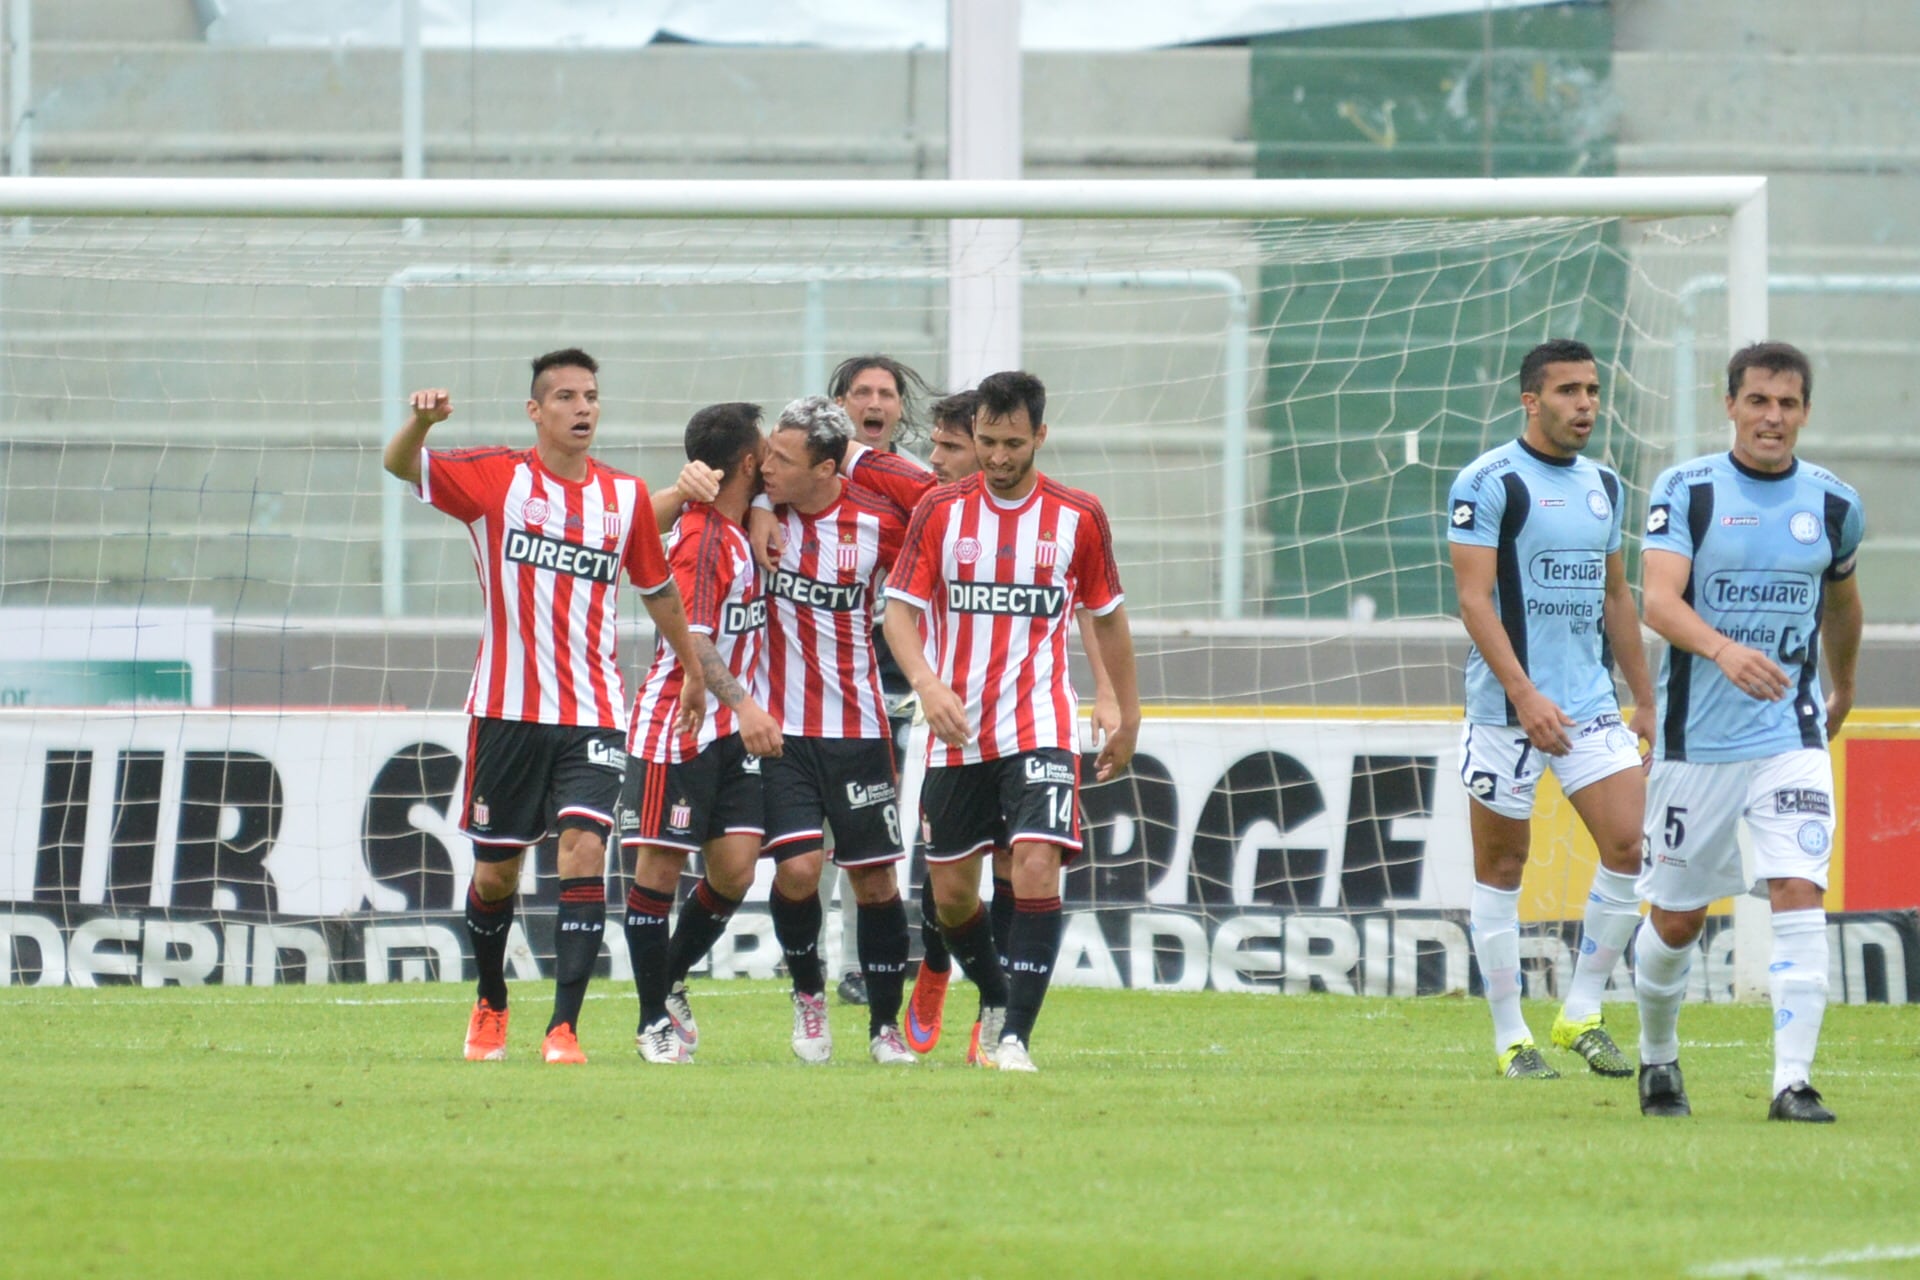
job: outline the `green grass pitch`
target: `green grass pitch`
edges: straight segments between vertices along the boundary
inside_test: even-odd
[[[881,1069],[866,1061],[864,1010],[835,1007],[836,1062],[807,1068],[790,1057],[784,988],[752,981],[695,984],[704,1047],[691,1068],[649,1067],[632,1054],[632,992],[598,982],[582,1018],[587,1067],[549,1068],[537,1060],[551,988],[517,983],[508,1063],[461,1061],[467,987],[0,991],[0,1274],[11,1276],[984,1276],[1920,1276],[1920,1007],[1837,1007],[1828,1012],[1817,1077],[1841,1121],[1832,1128],[1767,1124],[1771,1032],[1766,1007],[1686,1007],[1681,1027],[1694,1119],[1653,1123],[1638,1116],[1633,1081],[1602,1081],[1556,1050],[1557,1083],[1497,1080],[1482,1002],[1055,990],[1033,1047],[1041,1075],[1005,1076],[964,1067],[964,1021],[918,1067]],[[1611,1004],[1609,1021],[1624,1047],[1635,1041],[1632,1005]],[[1543,1041],[1552,1007],[1527,1008]]]

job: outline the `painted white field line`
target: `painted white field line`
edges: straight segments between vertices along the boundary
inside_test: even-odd
[[[1838,1251],[1816,1256],[1786,1258],[1782,1257],[1766,1257],[1699,1265],[1689,1268],[1690,1275],[1706,1278],[1758,1276],[1770,1280],[1795,1280],[1799,1277],[1819,1277],[1831,1273],[1833,1269],[1884,1261],[1899,1261],[1920,1258],[1920,1243],[1874,1246],[1859,1249]]]

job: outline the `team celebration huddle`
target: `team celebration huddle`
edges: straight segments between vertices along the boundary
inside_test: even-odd
[[[525,849],[557,831],[560,878],[553,1010],[542,1049],[546,1062],[584,1063],[576,1026],[605,927],[608,842],[634,851],[624,924],[640,1004],[636,1046],[648,1063],[688,1063],[701,1040],[684,980],[723,934],[765,859],[773,864],[769,914],[792,982],[792,1052],[806,1063],[830,1060],[820,886],[830,856],[856,906],[855,940],[874,1063],[905,1066],[936,1047],[955,963],[979,994],[966,1060],[1002,1070],[1034,1071],[1033,1036],[1061,941],[1061,870],[1081,852],[1079,701],[1068,675],[1068,623],[1076,618],[1093,680],[1094,781],[1125,771],[1141,725],[1134,656],[1108,522],[1098,500],[1036,469],[1048,433],[1045,386],[1029,372],[1000,372],[932,405],[929,463],[896,448],[918,375],[881,354],[844,361],[825,395],[794,400],[765,431],[756,404],[710,404],[686,424],[686,469],[659,492],[591,457],[600,409],[595,361],[572,348],[536,359],[528,404],[534,448],[427,449],[428,432],[453,412],[447,391],[419,391],[384,456],[387,469],[469,530],[485,603],[473,685],[462,829],[475,848],[466,915],[480,977],[465,1056],[502,1059],[507,1045],[506,943]],[[1754,889],[1772,908],[1773,1120],[1832,1122],[1811,1077],[1828,984],[1825,894],[1835,821],[1829,741],[1851,709],[1863,611],[1853,569],[1865,522],[1856,491],[1794,453],[1811,404],[1812,368],[1802,351],[1777,341],[1743,347],[1726,368],[1732,449],[1670,466],[1650,488],[1642,545],[1644,622],[1668,645],[1655,681],[1625,566],[1626,487],[1617,472],[1586,457],[1601,411],[1599,364],[1589,347],[1561,338],[1530,350],[1518,371],[1523,433],[1471,462],[1453,483],[1445,517],[1461,616],[1470,639],[1460,760],[1474,854],[1470,936],[1493,1020],[1497,1070],[1513,1079],[1557,1076],[1522,1016],[1519,903],[1538,779],[1549,768],[1599,849],[1573,976],[1548,1040],[1603,1077],[1636,1075],[1601,1013],[1608,978],[1632,947],[1641,1112],[1663,1118],[1691,1113],[1679,1061],[1678,1012],[1710,904]],[[628,719],[616,645],[621,572],[641,591],[660,640]],[[923,957],[907,993],[912,938],[898,873],[917,822],[927,874],[917,889]],[[909,722],[928,729],[920,814],[902,814],[900,780]],[[675,888],[695,852],[702,876],[674,919]],[[1745,869],[1736,831],[1744,822],[1753,851]],[[1623,718],[1614,667],[1633,698]]]
[[[1078,699],[1069,678],[1067,626],[1079,614],[1096,674],[1094,775],[1104,781],[1127,769],[1141,722],[1132,646],[1107,518],[1095,497],[1047,478],[1035,465],[1047,436],[1045,386],[1028,372],[997,373],[934,406],[932,466],[893,449],[917,375],[888,356],[854,357],[835,371],[835,395],[798,398],[763,432],[759,406],[727,402],[698,409],[685,427],[686,468],[660,492],[592,458],[600,411],[597,362],[569,348],[535,359],[527,407],[534,448],[428,449],[428,432],[454,412],[447,390],[417,391],[383,461],[426,502],[467,524],[482,589],[484,628],[466,709],[471,718],[461,828],[475,850],[465,914],[479,977],[464,1050],[470,1060],[504,1059],[508,1045],[507,942],[525,850],[558,832],[555,1002],[541,1051],[547,1063],[584,1063],[577,1032],[584,994],[605,933],[608,842],[635,850],[624,924],[640,1006],[636,1046],[648,1063],[688,1063],[701,1040],[684,979],[724,932],[764,857],[774,865],[769,914],[793,987],[792,1052],[805,1063],[830,1060],[820,885],[829,854],[858,905],[855,946],[868,997],[870,1058],[905,1066],[937,1046],[954,963],[979,990],[967,1061],[1005,1071],[1035,1071],[1030,1045],[1062,937],[1061,869],[1082,852]],[[660,640],[628,716],[616,644],[621,571],[640,591]],[[919,819],[928,873],[919,891],[924,955],[903,1020],[912,939],[899,879],[910,821]],[[917,719],[929,730],[920,815],[902,815],[899,783],[907,725]],[[680,871],[697,851],[702,875],[668,931]],[[983,861],[992,861],[992,911],[979,892]]]

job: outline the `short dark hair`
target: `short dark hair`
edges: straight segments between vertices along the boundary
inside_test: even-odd
[[[713,468],[730,480],[743,458],[757,448],[760,440],[761,409],[758,405],[745,402],[726,402],[703,407],[692,415],[685,430],[684,445],[687,457]]]
[[[1808,356],[1793,344],[1777,341],[1764,341],[1747,345],[1734,353],[1728,364],[1728,396],[1738,396],[1747,369],[1760,368],[1773,373],[1798,372],[1802,378],[1802,400],[1810,406],[1812,395],[1812,368]]]
[[[569,347],[549,352],[535,358],[532,363],[532,375],[529,394],[534,400],[539,400],[538,385],[541,375],[552,369],[562,367],[579,367],[597,376],[598,364],[588,353],[578,348]]]
[[[1544,386],[1544,369],[1552,363],[1595,363],[1595,355],[1589,346],[1576,340],[1561,338],[1542,342],[1527,353],[1521,364],[1519,378],[1522,392],[1538,394]]]
[[[890,356],[878,352],[848,357],[836,366],[829,378],[828,395],[837,401],[847,396],[855,379],[868,369],[878,368],[886,372],[894,379],[902,407],[901,428],[905,429],[914,423],[917,397],[931,393],[928,384],[913,368]]]
[[[963,390],[937,400],[930,407],[929,412],[933,426],[963,433],[970,437],[973,433],[974,417],[979,401],[978,393],[971,390]]]
[[[841,462],[853,433],[852,423],[845,411],[829,397],[814,395],[792,400],[782,411],[775,426],[775,431],[794,430],[803,432],[810,467],[828,461]]]
[[[1026,371],[1004,371],[990,375],[980,381],[977,391],[977,412],[990,420],[1009,418],[1016,409],[1025,407],[1032,427],[1036,430],[1043,424],[1046,404],[1046,390],[1040,379]]]

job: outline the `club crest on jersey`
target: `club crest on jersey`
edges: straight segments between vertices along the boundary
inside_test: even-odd
[[[1795,540],[1805,545],[1811,545],[1818,541],[1821,534],[1820,520],[1812,512],[1802,511],[1794,514],[1789,521],[1789,533]]]
[[[1464,501],[1453,504],[1451,516],[1452,526],[1456,528],[1472,528],[1476,520],[1476,504],[1470,501]]]
[[[1667,532],[1670,524],[1671,514],[1670,504],[1653,504],[1649,509],[1646,527],[1646,532],[1649,536],[1660,535]]]
[[[1611,507],[1605,495],[1600,490],[1590,490],[1587,496],[1587,506],[1592,515],[1601,520],[1607,520],[1611,515]]]
[[[1038,543],[1035,550],[1035,567],[1043,569],[1055,568],[1060,550],[1058,543],[1054,541],[1051,532],[1042,536],[1043,540]]]
[[[668,825],[674,828],[684,830],[691,826],[691,807],[689,802],[683,799],[671,806],[668,817]]]
[[[857,570],[859,563],[859,547],[857,543],[849,543],[844,541],[837,549],[836,561],[838,569],[843,572],[851,572]]]
[[[1796,834],[1796,839],[1799,846],[1805,853],[1816,856],[1826,853],[1829,845],[1829,837],[1826,826],[1818,820],[1809,820],[1801,825]]]
[[[982,546],[977,540],[971,537],[961,537],[954,545],[954,557],[960,564],[969,565],[976,563],[982,555]]]
[[[528,498],[522,506],[521,513],[523,522],[530,525],[547,523],[550,515],[549,503],[543,498]]]
[[[479,828],[484,828],[490,825],[490,807],[484,799],[476,796],[472,806],[472,814],[474,825]]]
[[[622,522],[620,514],[617,510],[610,510],[603,513],[603,536],[609,538],[618,538],[622,532]]]

